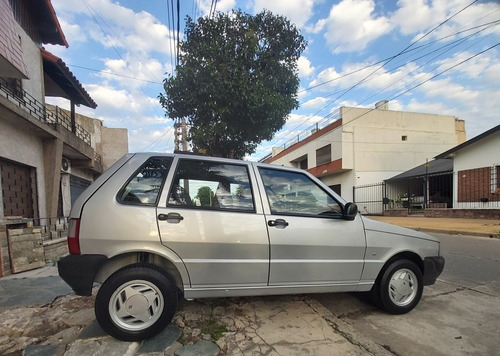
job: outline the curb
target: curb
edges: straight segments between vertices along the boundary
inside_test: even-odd
[[[439,229],[435,229],[422,227],[406,227],[406,228],[429,233],[436,233],[445,234],[456,235],[469,236],[484,237],[491,238],[500,239],[500,234],[484,233],[480,232],[464,231],[457,230]]]

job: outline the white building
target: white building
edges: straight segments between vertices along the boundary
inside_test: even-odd
[[[453,209],[498,209],[500,202],[500,125],[497,126],[451,149],[436,156],[437,159],[453,159]]]
[[[307,137],[281,150],[274,148],[271,157],[265,159],[266,163],[297,167],[306,169],[320,179],[347,200],[353,200],[353,187],[380,182],[421,164],[441,153],[465,141],[465,126],[463,121],[451,116],[395,111],[388,110],[388,101],[377,103],[376,109],[344,107],[339,108],[337,120],[309,132]]]

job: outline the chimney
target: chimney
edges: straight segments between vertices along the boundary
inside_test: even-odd
[[[383,101],[377,101],[379,102],[375,103],[375,109],[380,110],[389,110],[389,106],[388,103],[390,103],[386,100],[381,100]]]

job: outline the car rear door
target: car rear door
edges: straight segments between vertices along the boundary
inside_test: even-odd
[[[363,225],[359,214],[352,222],[342,218],[342,204],[318,182],[306,173],[279,167],[271,168],[267,165],[256,165],[259,173],[261,190],[265,196],[264,207],[269,234],[271,255],[269,286],[304,285],[325,285],[336,284],[339,288],[331,290],[352,290],[359,282],[364,264],[366,242]]]
[[[157,217],[162,244],[171,249],[182,259],[189,273],[191,288],[196,289],[231,288],[266,286],[268,282],[269,262],[269,242],[265,218],[255,182],[255,177],[247,162],[223,161],[205,158],[184,157],[174,160],[175,171],[163,193],[157,208]]]

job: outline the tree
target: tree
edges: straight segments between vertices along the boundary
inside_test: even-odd
[[[195,199],[197,199],[200,201],[200,205],[206,207],[211,207],[214,200],[215,195],[214,194],[210,187],[206,186],[204,186],[199,188],[196,197],[195,195]]]
[[[269,140],[283,127],[290,111],[298,107],[297,92],[299,85],[297,70],[297,60],[307,44],[298,29],[284,17],[274,15],[267,10],[253,16],[234,10],[230,13],[218,13],[213,17],[204,17],[195,22],[188,16],[186,20],[185,39],[180,44],[180,63],[176,69],[177,74],[164,80],[165,95],[159,94],[160,102],[171,119],[187,117],[190,128],[188,137],[194,149],[214,156],[240,158],[255,151],[257,144],[264,140]]]

